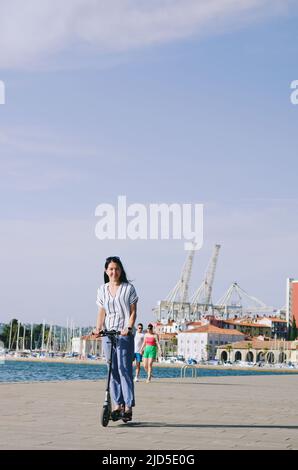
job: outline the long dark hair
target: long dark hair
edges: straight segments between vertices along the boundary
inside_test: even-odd
[[[120,280],[121,283],[129,283],[129,281],[127,278],[126,273],[123,266],[121,261],[119,257],[113,256],[106,258],[105,266],[105,270],[106,270],[111,262],[113,262],[117,264],[120,268],[121,269]],[[109,276],[104,271],[104,281],[105,283],[109,282]]]

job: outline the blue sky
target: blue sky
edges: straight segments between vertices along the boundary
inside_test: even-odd
[[[6,105],[0,106],[1,230],[1,279],[0,318],[7,322],[13,315],[25,321],[53,321],[66,324],[66,317],[72,317],[77,324],[94,324],[96,315],[95,297],[97,285],[102,282],[102,266],[106,256],[113,254],[121,256],[140,296],[139,318],[145,322],[152,319],[151,309],[158,299],[165,297],[178,279],[185,256],[182,241],[100,241],[95,238],[95,207],[102,202],[116,204],[118,195],[126,195],[129,203],[203,203],[205,207],[204,247],[196,254],[190,291],[199,286],[214,243],[222,243],[214,289],[214,300],[220,297],[232,282],[237,280],[244,289],[270,305],[281,307],[285,304],[286,276],[298,276],[297,223],[297,139],[298,107],[290,103],[290,83],[298,77],[297,2],[271,2],[270,15],[267,1],[247,1],[245,11],[237,11],[236,2],[225,0],[220,11],[215,10],[219,2],[213,1],[207,16],[196,10],[196,5],[206,6],[208,2],[187,0],[183,11],[180,2],[152,2],[152,11],[143,13],[142,19],[151,18],[148,26],[144,20],[144,32],[133,27],[138,2],[128,1],[121,27],[109,34],[90,29],[89,38],[83,26],[75,37],[70,32],[82,25],[74,15],[64,23],[69,26],[50,43],[40,25],[43,11],[50,15],[50,3],[44,0],[44,10],[32,0],[32,10],[22,42],[18,43],[18,33],[13,24],[16,13],[13,9],[5,11],[10,29],[0,35],[0,46],[6,45],[6,53],[0,59],[0,78],[6,84]],[[113,17],[103,14],[99,19],[99,28]],[[160,3],[167,14],[165,25],[160,19]],[[29,31],[38,31],[40,42],[31,40]],[[104,13],[109,10],[108,4],[98,1]]]

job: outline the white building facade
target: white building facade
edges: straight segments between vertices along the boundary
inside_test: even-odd
[[[236,342],[232,344],[230,349],[228,350],[224,345],[219,347],[217,351],[217,360],[227,361],[228,357],[231,362],[240,361],[256,363],[261,362],[272,364],[280,364],[290,362],[297,364],[298,362],[298,341],[288,341],[272,340],[270,341],[258,338],[251,339],[253,340]]]
[[[94,355],[99,357],[103,357],[102,338],[96,338],[92,335],[88,335],[86,336],[72,338],[72,353],[77,353],[83,358],[85,358],[89,355]]]
[[[231,330],[219,328],[209,324],[200,328],[196,328],[178,333],[178,355],[183,356],[186,360],[190,359],[194,359],[198,362],[205,360],[215,359],[218,346],[238,341],[242,341],[245,337],[244,334],[236,330]]]

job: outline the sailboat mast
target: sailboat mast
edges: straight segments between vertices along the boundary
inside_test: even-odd
[[[20,322],[18,319],[18,324],[17,335],[16,350],[17,353],[19,350],[19,340],[20,326]]]
[[[52,328],[52,324],[50,324],[50,327],[47,340],[47,345],[46,349],[48,353],[49,351],[51,346],[51,342]]]
[[[53,332],[53,350],[55,353],[56,349],[56,325],[54,325]]]
[[[30,349],[32,353],[33,347],[33,323],[31,323],[31,329],[30,344]]]
[[[62,350],[62,326],[60,329],[60,337],[59,352],[63,351]]]
[[[12,332],[13,320],[12,318],[10,325],[10,329],[9,344],[9,350],[11,350],[11,344],[12,336]]]
[[[45,327],[45,320],[43,320],[42,335],[42,342],[41,349],[43,352],[44,348],[44,343]]]
[[[26,328],[25,324],[24,322],[23,329],[23,352],[25,349],[25,342]]]
[[[68,351],[69,339],[69,328],[68,330],[69,326],[69,320],[67,316],[67,324],[66,339],[66,351]]]

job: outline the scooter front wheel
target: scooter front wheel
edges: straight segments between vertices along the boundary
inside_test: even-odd
[[[104,405],[102,409],[101,416],[101,425],[104,427],[106,427],[108,424],[110,417],[110,407],[108,405]]]

